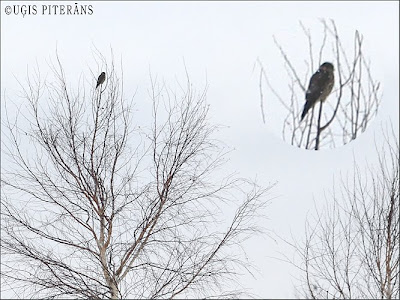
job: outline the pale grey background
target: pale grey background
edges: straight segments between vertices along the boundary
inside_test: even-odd
[[[78,2],[78,4],[92,4],[94,13],[90,16],[23,16],[6,15],[3,8],[10,4],[27,4],[40,6],[42,2],[2,2],[1,4],[1,96],[13,97],[19,89],[14,77],[24,78],[28,67],[33,68],[37,63],[40,69],[48,70],[48,61],[54,58],[56,46],[66,69],[67,78],[72,81],[89,68],[94,68],[92,56],[94,45],[108,57],[112,46],[116,60],[123,60],[126,98],[130,98],[137,89],[138,115],[149,86],[149,71],[173,85],[176,78],[184,80],[184,60],[194,85],[201,89],[207,80],[209,85],[208,100],[211,106],[212,122],[229,126],[221,132],[221,139],[235,150],[231,153],[227,171],[235,171],[242,176],[256,178],[262,184],[279,181],[271,196],[279,196],[273,200],[267,212],[269,217],[264,226],[283,238],[289,238],[291,234],[302,237],[306,215],[313,212],[314,206],[322,207],[324,191],[331,188],[334,176],[351,171],[354,155],[362,161],[375,161],[374,134],[380,143],[380,123],[391,120],[398,129],[399,90],[399,2],[209,2]],[[356,140],[339,149],[317,152],[300,150],[283,142],[267,124],[263,124],[259,104],[258,75],[253,69],[257,57],[272,65],[278,79],[284,71],[278,52],[272,41],[272,34],[281,37],[287,49],[304,48],[304,39],[293,32],[299,32],[299,20],[310,27],[318,26],[318,18],[333,18],[345,38],[350,38],[356,28],[364,35],[366,55],[371,59],[376,79],[381,81],[384,89],[382,105],[377,117],[367,131]],[[256,278],[247,275],[241,280],[244,286],[261,298],[294,298],[295,268],[272,257],[281,258],[281,252],[291,256],[290,248],[266,236],[253,238],[244,244],[250,260],[257,266]],[[53,1],[44,4],[67,4]]]

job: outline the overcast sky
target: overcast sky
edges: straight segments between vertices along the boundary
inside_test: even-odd
[[[117,60],[123,59],[125,94],[129,99],[137,91],[136,101],[143,98],[149,85],[149,70],[171,84],[185,76],[184,61],[193,84],[200,89],[207,83],[209,87],[207,100],[211,106],[211,122],[227,126],[220,137],[233,149],[227,170],[236,172],[245,177],[257,178],[258,182],[265,185],[278,181],[273,193],[275,197],[267,211],[269,219],[264,226],[287,239],[291,233],[302,236],[306,215],[324,203],[323,193],[332,187],[333,177],[351,170],[353,155],[361,161],[374,161],[374,136],[380,132],[380,124],[391,119],[398,129],[399,93],[399,2],[350,2],[346,1],[334,2],[239,2],[128,2],[87,2],[79,1],[78,5],[92,5],[93,15],[42,15],[41,4],[68,4],[61,1],[43,2],[1,1],[1,95],[14,96],[18,88],[15,78],[24,78],[27,70],[37,64],[41,70],[48,69],[48,62],[54,58],[56,46],[66,69],[66,76],[72,81],[97,66],[92,65],[94,46],[109,57],[111,47]],[[272,38],[274,34],[298,60],[305,59],[304,38],[299,36],[299,20],[313,30],[319,31],[319,18],[334,19],[344,40],[350,40],[356,29],[364,36],[365,54],[371,61],[374,75],[383,85],[383,99],[378,115],[366,132],[354,141],[338,149],[315,152],[302,150],[286,144],[274,130],[262,122],[259,104],[258,73],[252,69],[257,58],[270,65],[278,82],[285,72]],[[284,245],[267,237],[255,237],[244,245],[250,259],[260,271],[255,278],[247,275],[242,282],[253,293],[263,298],[290,298],[295,296],[293,286],[296,269],[272,257],[280,257],[279,251],[291,255]],[[6,5],[35,4],[38,8],[37,15],[5,15]]]

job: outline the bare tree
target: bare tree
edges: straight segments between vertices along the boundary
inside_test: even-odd
[[[370,63],[365,56],[362,35],[356,30],[354,36],[354,47],[351,52],[343,46],[338,30],[334,21],[327,22],[322,20],[323,35],[320,43],[316,44],[311,31],[300,23],[303,32],[306,38],[309,53],[304,53],[304,66],[296,66],[290,56],[298,53],[289,53],[283,48],[274,36],[274,42],[283,58],[287,76],[287,90],[279,90],[271,81],[271,76],[268,72],[268,68],[259,59],[257,63],[260,68],[259,84],[261,103],[261,110],[264,123],[266,122],[266,113],[277,113],[271,111],[275,101],[285,109],[286,113],[282,120],[282,138],[286,141],[301,148],[318,150],[324,148],[333,148],[347,143],[354,139],[361,133],[365,131],[369,123],[376,114],[380,103],[379,82],[373,79]],[[313,107],[302,122],[300,117],[310,77],[324,61],[332,62],[335,68],[335,86],[331,94],[325,102],[320,102]],[[284,76],[278,76],[281,80]]]
[[[377,166],[368,165],[365,169],[361,169],[355,162],[353,176],[345,178],[341,176],[339,187],[335,187],[331,198],[327,199],[329,204],[322,212],[318,212],[314,220],[309,219],[306,224],[306,238],[304,242],[291,243],[301,261],[288,260],[302,271],[300,290],[305,298],[320,299],[398,299],[400,295],[400,270],[399,259],[400,255],[399,196],[399,146],[398,139],[391,128],[392,134],[385,128],[384,132],[385,142],[384,146],[376,146],[379,162]]]
[[[261,230],[256,223],[268,201],[264,198],[272,186],[261,188],[254,182],[231,175],[219,176],[227,153],[221,142],[215,139],[214,134],[217,127],[209,124],[205,90],[197,94],[188,78],[180,92],[173,92],[152,78],[149,96],[152,104],[151,127],[134,125],[133,103],[123,98],[122,71],[118,71],[114,64],[107,65],[104,57],[100,55],[99,71],[93,74],[88,93],[82,76],[76,92],[68,85],[63,67],[57,55],[57,63],[52,65],[53,80],[42,80],[39,73],[22,85],[27,107],[19,106],[14,117],[9,106],[5,106],[6,117],[3,124],[2,154],[1,245],[2,258],[1,263],[2,289],[23,298],[135,298],[224,297],[238,295],[243,289],[226,290],[226,282],[237,280],[240,270],[248,270],[248,262],[243,260],[240,244],[243,240]],[[107,73],[105,83],[95,90],[97,77],[101,70]],[[231,214],[231,222],[223,221]]]

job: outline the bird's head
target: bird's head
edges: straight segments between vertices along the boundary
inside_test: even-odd
[[[334,68],[333,64],[328,62],[323,63],[320,67],[320,70],[323,71],[332,71],[333,73]]]
[[[105,72],[102,72],[101,75],[105,75]]]

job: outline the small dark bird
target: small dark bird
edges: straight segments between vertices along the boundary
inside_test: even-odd
[[[310,109],[319,101],[325,101],[331,92],[334,84],[334,67],[330,62],[326,62],[321,65],[316,73],[314,73],[310,80],[308,89],[306,92],[306,101],[301,117],[301,121]]]
[[[104,83],[105,79],[105,72],[102,72],[98,78],[96,88],[97,90],[97,87],[103,83]]]

